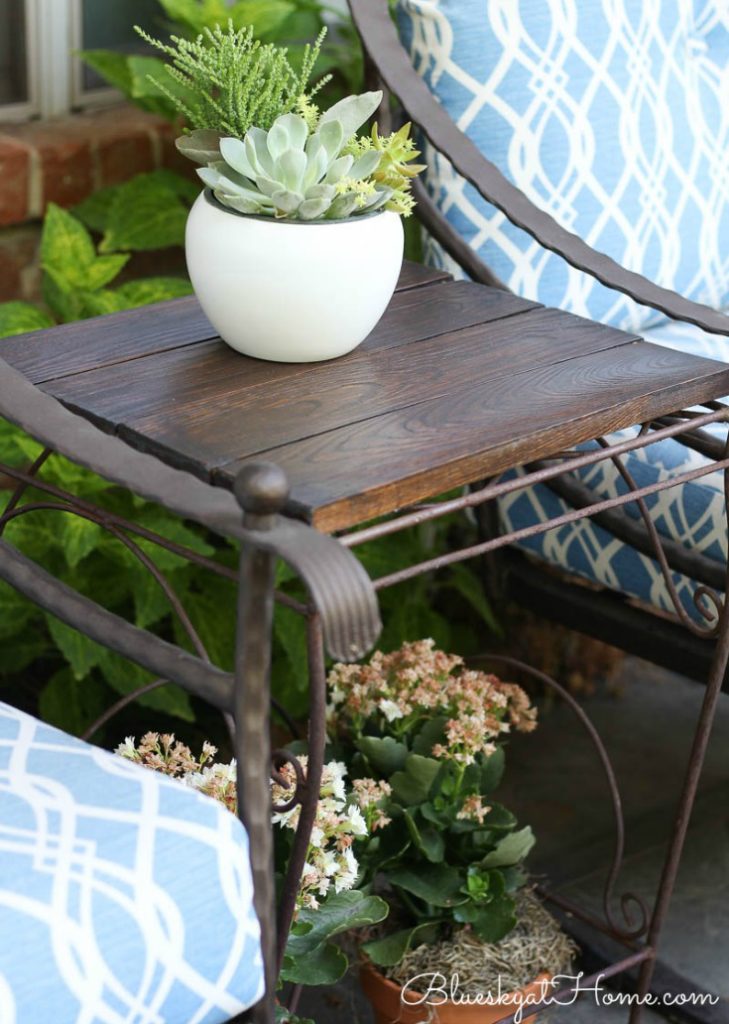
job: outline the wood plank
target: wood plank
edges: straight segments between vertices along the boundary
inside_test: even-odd
[[[190,296],[105,316],[31,332],[0,341],[0,356],[36,384],[102,367],[115,365],[147,355],[152,352],[164,352],[215,338],[217,334],[194,296]],[[396,292],[415,292],[450,279],[446,272],[407,262],[403,266]]]
[[[348,359],[334,361],[319,374],[311,371],[244,391],[232,387],[223,392],[227,380],[218,378],[210,392],[198,381],[196,394],[171,410],[167,407],[137,419],[125,417],[126,437],[130,432],[159,441],[169,450],[191,452],[209,468],[379,416],[428,400],[450,396],[457,402],[462,391],[481,380],[511,377],[514,373],[635,341],[634,337],[551,310],[539,309],[518,317],[518,325],[510,319],[471,327],[453,333],[392,348],[359,351]]]
[[[104,316],[19,335],[0,341],[0,356],[36,384],[103,366],[110,366],[138,358],[152,351],[165,351],[215,337],[216,333],[203,313],[197,300],[191,296]]]
[[[405,409],[267,451],[263,457],[280,465],[288,473],[292,486],[291,512],[311,519],[323,531],[339,530],[393,511],[412,502],[482,478],[637,422],[729,393],[729,366],[641,342],[514,374],[508,381],[491,379],[452,396],[424,402]],[[241,460],[221,467],[214,477],[228,485],[246,460]]]
[[[440,283],[452,280],[451,275],[446,271],[405,260],[398,284],[398,291],[417,288],[436,283]]]
[[[230,421],[231,411],[252,406],[261,409],[273,387],[277,396],[272,407],[298,402],[302,394],[331,396],[336,387],[360,368],[360,374],[382,380],[383,372],[379,368],[383,350],[425,341],[463,328],[508,319],[539,307],[509,293],[464,282],[449,285],[447,302],[443,301],[439,286],[398,292],[382,320],[360,349],[341,359],[317,364],[284,364],[252,359],[236,354],[219,340],[159,353],[114,367],[112,373],[107,367],[47,382],[44,388],[107,427],[122,424],[144,430],[155,425],[168,432],[178,418],[209,424],[217,438],[227,436],[232,443],[241,435],[242,424]],[[515,328],[510,326],[505,332],[512,335]]]

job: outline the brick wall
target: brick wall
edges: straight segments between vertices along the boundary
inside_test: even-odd
[[[174,147],[175,130],[165,121],[126,104],[50,121],[34,121],[24,124],[0,124],[0,301],[17,298],[32,300],[39,297],[38,248],[42,215],[47,204],[53,202],[65,207],[71,207],[99,188],[120,183],[139,173],[164,166],[190,175],[190,164],[179,155]]]

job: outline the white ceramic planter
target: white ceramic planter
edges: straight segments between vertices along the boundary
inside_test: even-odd
[[[404,235],[400,216],[387,211],[340,221],[298,222],[246,216],[222,208],[209,194],[201,193],[190,212],[186,232],[186,258],[191,281],[202,308],[224,341],[237,351],[256,358],[284,362],[304,362],[326,360],[347,354],[363,341],[381,318],[395,289],[402,263]]]

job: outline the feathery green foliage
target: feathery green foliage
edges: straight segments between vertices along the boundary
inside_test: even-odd
[[[288,49],[254,39],[252,28],[236,30],[230,20],[226,31],[221,28],[207,29],[193,41],[172,35],[169,44],[153,38],[136,25],[138,35],[170,59],[165,68],[170,80],[164,82],[152,77],[151,81],[170,101],[185,119],[189,129],[209,129],[225,136],[242,138],[253,125],[267,130],[278,117],[295,109],[302,97],[309,100],[327,83],[328,76],[309,88],[309,81],[325,35],[325,29],[320,33],[315,43],[305,48],[300,70],[295,71],[288,59]]]

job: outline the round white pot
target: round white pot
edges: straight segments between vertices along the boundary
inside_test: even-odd
[[[247,216],[223,208],[205,191],[197,199],[189,215],[186,231],[186,259],[192,285],[203,309],[221,338],[235,350],[255,358],[284,362],[304,362],[326,360],[347,354],[363,341],[381,318],[395,289],[402,264],[404,237],[401,219],[396,213],[385,211],[339,221],[299,222]]]

